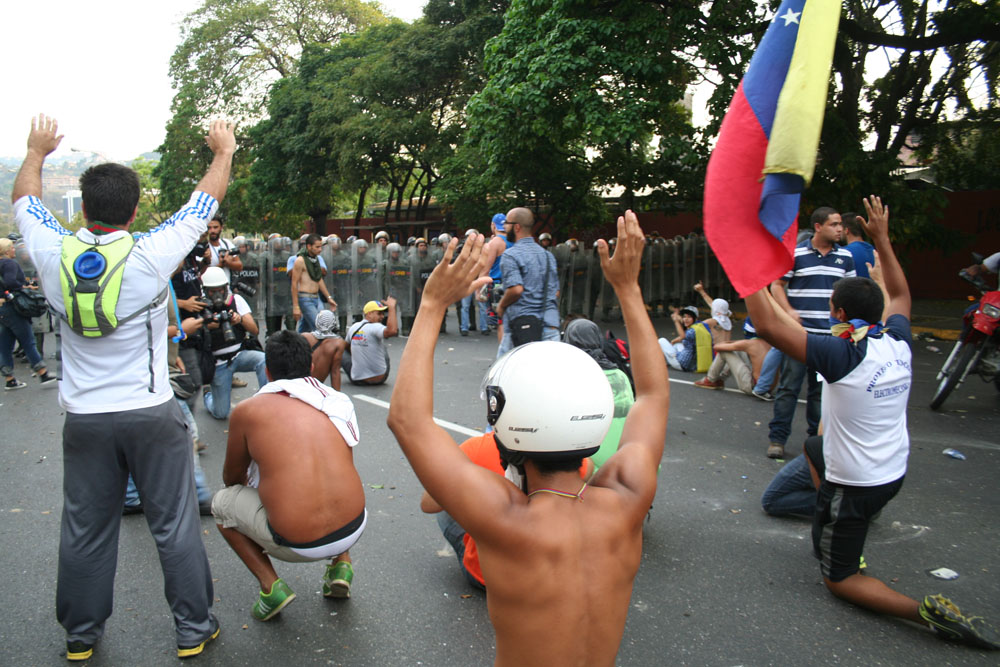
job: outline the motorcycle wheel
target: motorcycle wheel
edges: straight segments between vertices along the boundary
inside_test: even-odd
[[[968,344],[963,347],[957,360],[954,361],[940,382],[933,398],[930,404],[930,408],[934,410],[939,409],[946,399],[958,385],[961,378],[966,368],[976,355],[981,346],[973,344]]]

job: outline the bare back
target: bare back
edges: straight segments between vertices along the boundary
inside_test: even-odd
[[[519,527],[507,533],[502,542],[477,539],[482,569],[488,588],[488,610],[497,635],[496,665],[613,665],[623,635],[634,579],[640,565],[642,541],[641,520],[619,492],[606,488],[587,487],[582,501],[540,493],[512,511],[511,523]]]
[[[259,494],[268,513],[271,526],[286,539],[295,542],[309,542],[325,536],[356,518],[364,508],[365,500],[360,478],[354,466],[352,452],[337,429],[325,414],[299,400],[283,394],[266,394],[256,396],[241,403],[232,414],[231,431],[241,432],[246,440],[250,456],[258,465],[260,473]]]

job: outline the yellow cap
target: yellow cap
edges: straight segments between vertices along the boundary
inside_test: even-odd
[[[371,312],[376,311],[383,311],[388,309],[388,306],[379,301],[372,300],[366,303],[363,309],[363,313],[366,315]]]

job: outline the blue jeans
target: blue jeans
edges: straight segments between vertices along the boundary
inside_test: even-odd
[[[806,365],[786,355],[782,367],[781,378],[774,404],[773,417],[769,425],[769,441],[784,445],[788,439],[798,399],[804,378],[808,381],[807,404],[807,432],[809,436],[816,435],[821,415],[821,387],[814,369],[807,369]]]
[[[315,320],[318,314],[323,309],[323,302],[319,296],[311,297],[307,297],[300,294],[298,297],[298,301],[301,312],[301,317],[298,324],[297,331],[300,333],[307,333],[315,330]]]
[[[470,574],[463,563],[465,547],[464,542],[464,536],[466,532],[448,513],[443,510],[436,515],[438,524],[445,538],[455,551],[462,572],[469,584],[478,589],[485,590],[483,584]]]
[[[252,371],[256,373],[259,387],[268,383],[265,371],[265,356],[263,352],[252,350],[241,350],[235,357],[228,362],[216,365],[215,372],[210,391],[204,393],[204,404],[209,413],[217,419],[226,419],[231,409],[230,405],[232,385],[232,377],[235,372],[245,372]]]
[[[36,347],[35,339],[30,320],[23,317],[15,311],[12,304],[7,302],[0,309],[0,371],[6,376],[13,375],[13,352],[15,340],[20,343],[33,370],[39,370],[46,367]]]
[[[506,326],[504,332],[497,354],[497,360],[499,358],[514,348],[511,335]],[[558,327],[543,326],[542,341],[561,341],[560,334]]]
[[[770,391],[774,383],[775,377],[782,364],[784,357],[783,353],[779,349],[772,347],[767,353],[761,367],[761,371],[754,389],[755,393],[764,393]]]
[[[789,461],[781,468],[765,490],[761,498],[761,503],[764,511],[773,516],[795,515],[812,517],[815,512],[817,491],[813,484],[806,456],[802,454]]]
[[[486,304],[475,300],[475,295],[474,293],[467,296],[461,300],[459,308],[460,331],[469,331],[470,325],[469,310],[473,307],[478,308],[479,320],[479,331],[487,331]]]

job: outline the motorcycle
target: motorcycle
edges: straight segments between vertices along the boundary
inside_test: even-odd
[[[971,275],[963,269],[958,276],[974,285],[981,295],[978,306],[965,314],[963,332],[937,376],[939,384],[930,404],[931,409],[937,410],[970,373],[976,373],[986,382],[994,381],[1000,391],[1000,323],[1000,290],[993,290],[978,276]],[[974,255],[978,264],[983,260]]]

